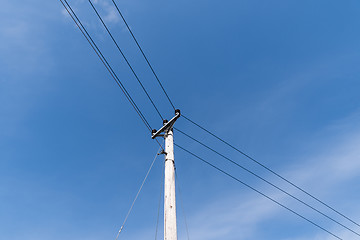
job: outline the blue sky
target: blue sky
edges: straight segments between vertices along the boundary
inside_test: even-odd
[[[283,1],[232,1],[162,1],[126,0],[117,2],[176,106],[186,115],[353,219],[359,221],[360,140],[359,67],[360,62],[359,1]],[[158,149],[140,120],[61,5],[60,1],[14,1],[4,0],[0,9],[0,238],[10,240],[77,239],[114,239],[146,172]],[[178,149],[174,149],[183,205],[185,211],[191,239],[202,240],[226,239],[329,240],[334,238]],[[69,0],[72,6],[111,63],[154,129],[160,127],[161,121],[85,0]],[[157,161],[119,239],[154,239],[159,196],[162,182],[162,155]],[[147,89],[166,118],[171,118],[174,113],[109,0],[96,0],[96,5]],[[299,204],[175,132],[175,141],[180,144],[347,240],[359,238]],[[279,180],[243,157],[180,118],[176,124],[178,128],[194,136],[357,231],[358,228]],[[178,205],[178,223],[179,239],[187,239],[182,208]]]

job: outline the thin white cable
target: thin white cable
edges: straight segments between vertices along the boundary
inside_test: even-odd
[[[150,167],[141,185],[129,210],[121,227],[119,231],[115,240],[118,240],[120,234],[131,212],[138,197],[142,189],[149,174],[157,158],[159,152],[162,148],[162,146],[161,145],[153,161],[152,162]]]

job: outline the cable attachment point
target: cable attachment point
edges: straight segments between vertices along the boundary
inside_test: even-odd
[[[180,111],[181,110],[177,109],[175,111],[175,116],[170,120],[169,121],[164,119],[163,121],[163,125],[160,129],[156,131],[155,129],[153,130],[152,131],[152,139],[153,139],[159,136],[165,136],[162,133],[166,134],[169,130],[171,130],[175,122],[180,116]]]
[[[167,154],[162,148],[161,152],[158,153],[158,155],[163,155],[161,154],[167,155]]]

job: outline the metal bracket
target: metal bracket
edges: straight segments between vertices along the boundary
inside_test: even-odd
[[[165,133],[167,132],[172,128],[175,122],[181,115],[180,110],[178,109],[175,110],[175,115],[170,121],[164,120],[164,124],[160,129],[156,131],[156,129],[152,130],[152,139],[153,139],[159,136],[165,136],[160,134],[163,132]]]
[[[167,155],[167,153],[163,150],[156,155],[163,155],[161,154]]]

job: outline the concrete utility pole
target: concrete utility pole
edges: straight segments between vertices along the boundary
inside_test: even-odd
[[[175,172],[174,155],[173,132],[173,126],[175,122],[180,116],[180,110],[175,110],[175,116],[170,121],[164,120],[163,123],[163,127],[157,131],[153,130],[152,134],[152,138],[160,136],[164,136],[165,140],[165,164],[164,197],[164,240],[177,240],[176,208],[175,187]]]

